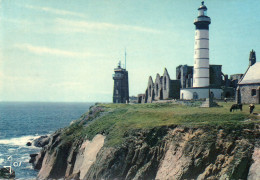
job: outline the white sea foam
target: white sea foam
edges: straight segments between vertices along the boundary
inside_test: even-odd
[[[0,144],[8,145],[19,146],[26,146],[27,141],[28,142],[31,142],[32,140],[37,138],[41,136],[35,136],[29,135],[27,136],[23,136],[18,138],[4,139],[0,139]]]
[[[13,148],[9,148],[8,151],[14,151],[17,150]]]
[[[27,154],[26,154],[19,158],[19,161],[24,162],[29,162],[30,158],[31,159],[29,155]]]
[[[2,164],[5,160],[1,158],[0,159],[0,164]]]

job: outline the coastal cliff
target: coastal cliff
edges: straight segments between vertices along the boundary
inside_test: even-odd
[[[111,105],[97,105],[90,108],[89,112],[83,115],[79,120],[75,121],[68,127],[57,131],[49,137],[49,143],[43,147],[40,153],[33,157],[31,161],[35,169],[39,170],[38,179],[57,179],[61,178],[70,179],[187,179],[260,179],[260,141],[259,143],[260,131],[258,116],[249,115],[245,112],[236,112],[232,114],[228,110],[228,105],[223,104],[223,107],[212,108],[208,109],[170,104],[124,105]]]

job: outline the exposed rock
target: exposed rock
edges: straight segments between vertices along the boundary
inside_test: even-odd
[[[160,127],[146,130],[138,129],[126,132],[124,136],[125,140],[122,144],[115,147],[105,146],[105,136],[98,134],[91,141],[76,137],[69,139],[68,134],[72,133],[68,130],[59,131],[50,136],[48,145],[44,146],[41,152],[36,156],[35,154],[31,155],[32,162],[35,168],[40,170],[38,177],[40,179],[57,179],[61,178],[70,179],[127,179],[135,180],[140,179],[193,179],[247,179],[259,179],[260,149],[255,147],[260,145],[257,139],[260,133],[258,128],[253,127],[248,129],[231,129],[208,127],[193,128],[172,126],[173,127]],[[83,120],[88,121],[88,117]]]
[[[37,147],[43,147],[49,143],[50,138],[47,136],[40,136],[40,137],[36,139],[33,141],[33,145]]]
[[[154,179],[156,173],[155,169],[157,169],[161,159],[164,155],[166,148],[165,144],[161,138],[167,134],[167,128],[161,128],[159,129],[154,129],[150,131],[144,131],[130,132],[129,137],[125,143],[121,146],[117,148],[105,147],[107,148],[102,148],[100,152],[98,153],[96,162],[91,166],[84,179]]]
[[[84,175],[87,173],[90,167],[96,160],[96,156],[102,147],[104,143],[105,136],[99,134],[94,137],[92,141],[88,141],[88,140],[83,143],[80,148],[77,155],[73,171],[73,175],[74,174],[80,173],[80,179],[83,179]]]
[[[253,164],[251,166],[249,170],[248,179],[249,180],[255,180],[260,179],[260,148],[255,148],[254,151],[252,159],[253,159]]]
[[[31,146],[33,144],[31,142],[27,142],[26,144],[27,146]]]
[[[0,168],[0,179],[11,179],[15,178],[15,173],[13,169],[12,169],[10,174],[10,170],[6,168]]]
[[[29,161],[30,164],[31,162],[34,168],[35,169],[40,170],[42,166],[42,162],[45,154],[45,151],[43,150],[41,150],[41,152],[35,156],[31,156],[30,154],[31,158]]]
[[[34,162],[36,157],[38,154],[30,154],[30,158],[31,158],[29,161],[29,163],[33,163]]]

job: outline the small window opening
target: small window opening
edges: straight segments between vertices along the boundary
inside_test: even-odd
[[[256,96],[256,89],[252,89],[251,94],[252,96]]]

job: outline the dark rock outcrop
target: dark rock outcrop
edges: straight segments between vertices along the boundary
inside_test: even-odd
[[[35,160],[37,155],[38,157],[38,154],[37,154],[30,154],[30,158],[31,158],[29,161],[29,163],[33,163]]]
[[[0,179],[11,179],[15,178],[15,173],[13,169],[12,169],[10,174],[10,170],[6,168],[0,168]]]
[[[43,147],[49,143],[50,138],[46,135],[47,136],[41,136],[33,141],[33,145],[37,147]]]

